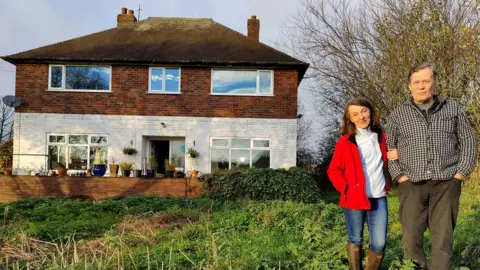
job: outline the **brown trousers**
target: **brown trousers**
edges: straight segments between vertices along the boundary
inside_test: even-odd
[[[452,262],[453,244],[453,234],[457,220],[462,181],[456,179],[452,179],[447,181],[427,181],[419,183],[414,183],[406,181],[399,184],[400,194],[400,221],[402,225],[403,237],[403,247],[405,259],[415,260],[419,267],[426,269],[447,270],[451,267]],[[428,268],[425,254],[423,246],[424,234],[428,226],[431,237],[432,250],[430,267]]]

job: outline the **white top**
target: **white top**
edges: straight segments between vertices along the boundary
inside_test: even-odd
[[[378,134],[370,130],[370,128],[365,129],[357,128],[356,140],[360,154],[364,174],[366,182],[366,193],[369,198],[378,198],[386,196],[385,186],[386,184],[385,177],[383,171],[383,165],[382,154],[378,140]]]

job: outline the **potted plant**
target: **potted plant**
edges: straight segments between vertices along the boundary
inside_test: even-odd
[[[117,177],[118,173],[119,165],[117,164],[115,164],[115,157],[112,157],[112,163],[108,165],[110,166],[109,167],[110,177]]]
[[[193,164],[191,175],[193,178],[197,178],[198,176],[198,172],[199,171],[195,170],[196,160],[200,155],[198,151],[195,148],[191,147],[187,150],[187,152],[192,160],[192,166]]]
[[[123,174],[123,176],[128,177],[129,177],[131,169],[132,169],[133,163],[129,162],[121,162],[120,165],[120,169],[122,170]]]
[[[147,177],[150,177],[155,178],[155,175],[157,167],[157,160],[154,155],[151,155],[150,159],[149,157],[150,170],[147,170]]]
[[[12,174],[12,169],[10,168],[4,168],[4,175],[7,176],[11,176]]]
[[[165,177],[168,178],[173,178],[176,165],[176,157],[173,153],[169,161],[169,159],[165,159]]]
[[[137,151],[135,148],[131,147],[124,147],[122,152],[124,153],[122,154],[129,155],[134,155],[138,152]]]
[[[94,176],[104,176],[106,172],[106,167],[107,169],[106,163],[101,151],[100,147],[96,147],[95,150],[95,158],[93,162],[93,168],[92,173],[93,171]]]
[[[64,164],[59,163],[59,165],[58,163],[59,167],[57,169],[58,176],[66,176],[67,174],[68,169],[66,168]]]

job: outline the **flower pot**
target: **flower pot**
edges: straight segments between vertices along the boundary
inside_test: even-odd
[[[11,176],[12,175],[12,171],[7,169],[4,170],[4,175],[7,176]]]
[[[191,175],[193,179],[194,178],[198,178],[198,171],[194,171],[196,170],[192,171]]]
[[[117,177],[118,173],[119,165],[117,164],[109,164],[110,177]]]
[[[155,170],[149,169],[147,169],[147,178],[154,178],[155,176]]]
[[[93,169],[92,171],[94,176],[100,177],[105,175],[106,171],[106,165],[104,164],[94,164]]]
[[[130,170],[123,170],[123,176],[125,177],[129,177],[130,175]]]
[[[173,178],[174,174],[174,171],[165,171],[165,178]]]
[[[58,176],[66,176],[67,174],[68,169],[66,168],[57,168]]]

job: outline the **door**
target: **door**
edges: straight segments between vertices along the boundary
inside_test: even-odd
[[[165,172],[165,159],[169,159],[170,142],[167,140],[154,140],[156,141],[152,141],[152,152],[155,157],[157,161],[157,172],[160,173],[164,174]]]

